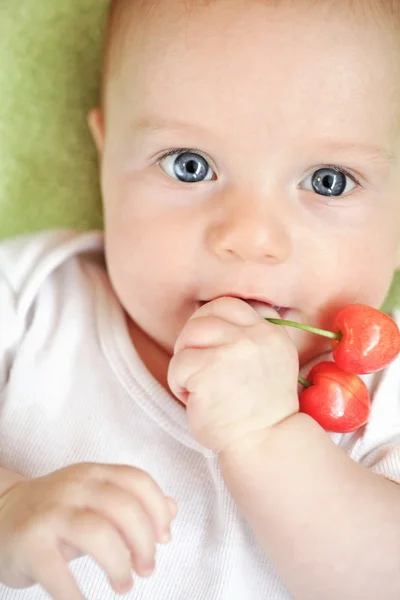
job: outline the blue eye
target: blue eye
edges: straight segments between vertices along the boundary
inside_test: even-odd
[[[324,167],[307,176],[300,184],[301,189],[312,191],[319,195],[330,197],[339,197],[353,191],[357,185],[354,179],[342,169],[335,167]]]
[[[159,164],[166,174],[173,178],[185,183],[194,183],[212,180],[215,176],[214,172],[205,158],[197,153],[189,151],[175,151],[177,152],[170,153],[160,159]]]

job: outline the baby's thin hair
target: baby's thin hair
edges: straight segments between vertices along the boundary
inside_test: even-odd
[[[332,9],[336,9],[338,5],[348,10],[349,17],[357,18],[361,16],[368,17],[376,22],[378,26],[391,28],[396,31],[397,37],[400,41],[400,0],[244,0],[250,3],[267,4],[275,6],[289,2],[303,3],[308,6],[312,5],[331,4]],[[102,73],[102,101],[105,96],[105,87],[111,63],[113,62],[118,50],[120,51],[124,44],[117,41],[124,38],[124,32],[129,28],[129,10],[134,7],[142,15],[147,15],[169,0],[111,0],[104,49],[104,61]],[[183,6],[188,12],[196,6],[206,6],[215,4],[221,0],[180,0]],[[238,0],[230,0],[234,3]],[[400,54],[400,43],[399,44],[399,56]]]
[[[336,7],[339,3],[354,13],[360,14],[360,10],[365,13],[369,13],[378,17],[386,16],[393,23],[399,26],[400,16],[400,0],[305,0],[309,4],[320,4],[322,1],[329,2]],[[145,11],[151,11],[167,0],[111,0],[109,13],[108,28],[109,33],[112,34],[118,30],[118,26],[123,18],[126,10],[133,6]],[[181,0],[183,6],[189,9],[195,5],[209,5],[217,3],[220,0]],[[283,4],[286,0],[246,0],[250,3],[263,3],[273,5]]]

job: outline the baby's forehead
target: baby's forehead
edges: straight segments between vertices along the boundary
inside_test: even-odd
[[[218,19],[221,27],[219,34],[221,38],[229,37],[229,25],[224,30],[223,14],[228,22],[233,12],[239,21],[243,10],[243,18],[255,6],[262,9],[274,11],[270,13],[272,19],[279,18],[279,13],[285,14],[296,13],[300,18],[321,10],[328,26],[335,26],[335,18],[337,14],[345,16],[349,22],[359,26],[368,25],[380,30],[383,42],[389,37],[396,41],[397,56],[400,57],[400,2],[391,0],[379,0],[379,2],[365,2],[365,0],[321,0],[317,3],[313,0],[239,0],[111,0],[105,42],[103,73],[103,82],[116,70],[119,63],[134,52],[140,53],[141,47],[161,36],[169,43],[168,30],[176,32],[176,21],[183,30],[191,22],[206,16],[210,23]],[[200,24],[195,36],[207,39],[208,30]],[[343,31],[339,31],[337,41],[338,45]],[[316,29],[321,29],[324,23],[320,22]],[[388,34],[390,30],[395,33],[394,37]],[[188,46],[192,45],[191,39],[187,39]]]
[[[255,0],[112,0],[109,9],[105,47],[105,69],[109,68],[113,58],[120,59],[129,51],[130,46],[124,43],[126,37],[134,36],[138,30],[138,26],[147,25],[154,19],[158,21],[158,29],[168,29],[170,18],[189,17],[199,10],[207,10],[212,18],[213,11],[208,10],[217,5],[223,5],[227,13],[233,9],[237,11],[241,7],[243,11],[248,10],[250,5],[254,4],[271,8],[278,11],[287,9],[307,11],[323,7],[326,11],[327,22],[329,26],[329,11],[343,12],[347,18],[357,21],[371,21],[383,28],[383,36],[388,33],[384,26],[394,31],[396,39],[400,42],[400,4],[397,0],[380,0],[376,2],[367,2],[363,0],[321,0],[317,3],[312,0]],[[400,43],[398,45],[400,55]]]
[[[237,73],[228,85],[246,85],[245,71],[251,69],[251,64],[243,64],[243,71],[238,71],[233,63],[241,61],[245,54],[254,65],[263,60],[262,56],[270,56],[271,65],[287,52],[292,38],[297,39],[298,49],[292,56],[292,61],[284,66],[287,79],[293,78],[294,85],[303,83],[295,80],[292,72],[301,69],[308,71],[324,54],[324,46],[329,38],[331,46],[316,76],[323,81],[327,72],[335,71],[333,54],[341,55],[340,60],[351,63],[353,51],[361,55],[368,66],[362,65],[361,77],[367,76],[375,82],[378,89],[372,94],[376,109],[396,114],[395,130],[399,129],[400,90],[400,59],[399,29],[394,37],[387,33],[394,28],[394,20],[387,16],[400,13],[400,3],[384,0],[366,5],[365,0],[305,0],[242,0],[113,0],[111,8],[106,44],[106,55],[103,77],[103,100],[120,95],[119,85],[129,89],[131,105],[135,105],[155,94],[167,95],[166,101],[176,100],[176,89],[180,86],[179,95],[183,102],[188,86],[204,85],[204,90],[208,89],[215,65],[220,61],[221,81],[229,82],[225,72]],[[257,49],[258,55],[252,59],[249,49],[255,39],[262,40]],[[312,33],[311,39],[297,34],[302,25]],[[339,92],[330,90],[334,95],[332,100],[336,107],[340,106]],[[354,37],[353,46],[346,50],[347,37]],[[349,22],[343,18],[340,7],[354,20]],[[258,77],[269,74],[261,63]],[[232,46],[235,29],[242,30]],[[357,101],[361,109],[367,101],[360,97]],[[325,32],[324,24],[329,16],[329,29]],[[281,23],[283,35],[275,35]],[[268,40],[269,36],[277,43],[272,47]],[[286,28],[288,22],[292,23],[294,29]],[[303,52],[304,45],[309,46],[308,53]],[[282,52],[278,52],[278,44],[282,44]],[[392,61],[391,44],[395,48]],[[381,74],[386,70],[385,83]],[[188,65],[190,61],[193,66],[189,72]]]

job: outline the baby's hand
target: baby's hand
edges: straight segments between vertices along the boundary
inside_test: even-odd
[[[298,411],[297,379],[298,375],[298,352],[284,328],[267,322],[250,306],[242,300],[226,297],[211,302],[198,309],[183,329],[175,345],[175,353],[169,368],[169,384],[172,391],[187,407],[188,420],[197,439],[204,446],[218,452],[254,433],[258,436],[274,425]],[[267,316],[278,317],[272,308]]]
[[[154,568],[156,544],[169,542],[171,521],[176,517],[176,506],[173,500],[166,497],[149,475],[142,471],[128,466],[82,464],[69,467],[40,478],[20,481],[0,497],[0,582],[12,588],[23,588],[39,583],[54,600],[84,600],[82,595],[68,568],[68,561],[83,555],[90,555],[106,573],[116,593],[127,593],[132,587],[132,569],[140,576],[149,576]]]

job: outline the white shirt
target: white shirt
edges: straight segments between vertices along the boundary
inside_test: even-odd
[[[173,525],[173,542],[158,549],[156,573],[149,579],[136,578],[134,592],[126,597],[139,600],[293,600],[271,563],[259,546],[249,526],[240,515],[220,473],[217,456],[197,443],[189,430],[184,409],[152,378],[135,352],[128,334],[123,310],[113,291],[104,266],[102,234],[95,232],[58,231],[22,237],[0,244],[0,466],[28,477],[36,477],[73,463],[85,462],[122,463],[145,469],[166,493],[179,501],[179,515]],[[373,408],[368,426],[354,434],[330,436],[354,459],[400,484],[400,358],[383,372],[363,378],[373,391]],[[90,558],[85,557],[71,564],[71,568],[85,596],[91,600],[108,600],[120,598],[110,588],[105,576]],[[11,590],[0,584],[0,600],[49,600],[39,586],[24,590]]]

